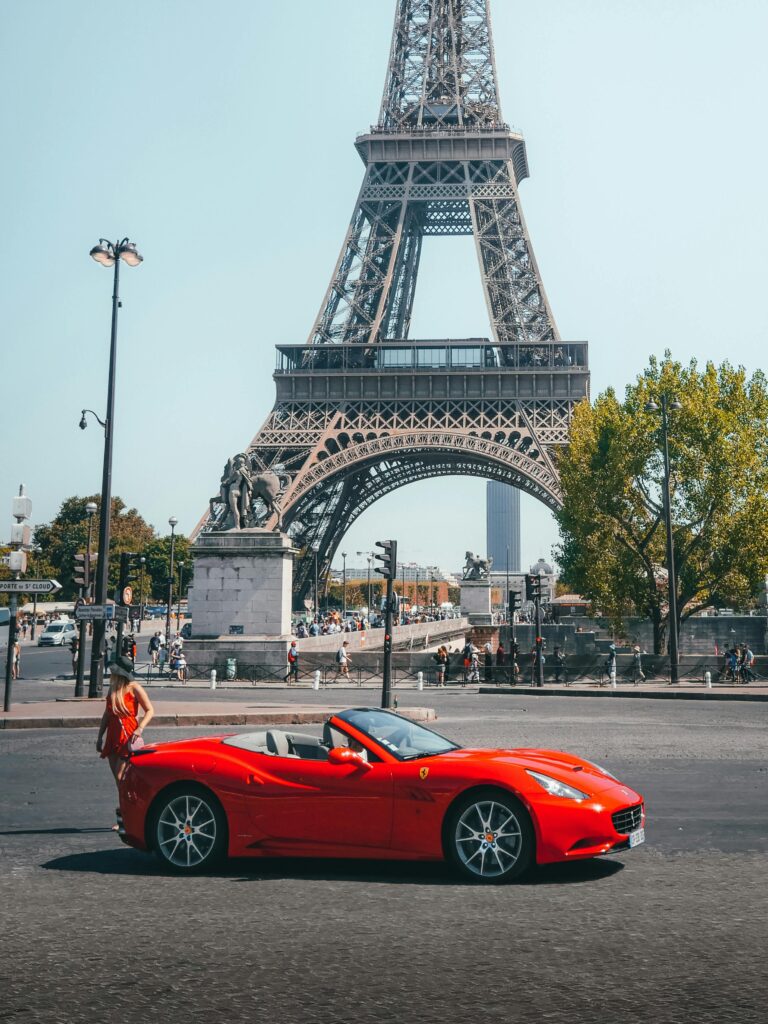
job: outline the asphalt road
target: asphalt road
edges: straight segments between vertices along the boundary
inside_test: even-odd
[[[0,733],[0,898],[5,922],[0,938],[0,1021],[34,1022],[154,1019],[168,1021],[329,1022],[498,1020],[568,1022],[602,1020],[682,1022],[764,1021],[767,989],[765,895],[768,882],[768,801],[766,797],[766,705],[758,704],[583,700],[576,698],[484,697],[462,692],[429,696],[439,709],[439,729],[462,744],[544,746],[571,750],[601,762],[646,796],[648,807],[648,845],[613,858],[534,871],[522,884],[487,889],[460,882],[446,866],[349,862],[238,861],[213,876],[185,879],[164,876],[151,857],[124,848],[109,831],[115,799],[109,772],[95,757],[92,733],[79,730]],[[156,733],[172,740],[180,732],[169,728]]]

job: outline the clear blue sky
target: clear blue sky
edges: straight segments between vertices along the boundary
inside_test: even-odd
[[[189,532],[216,490],[223,463],[248,443],[273,405],[273,345],[305,341],[330,276],[363,173],[352,139],[378,116],[395,0],[221,0],[136,0],[126,5],[87,0],[0,0],[0,106],[2,223],[0,234],[0,538],[9,536],[10,498],[23,480],[33,500],[36,522],[49,520],[65,497],[100,489],[101,432],[77,429],[81,407],[105,408],[111,276],[87,257],[99,236],[135,238],[146,263],[123,274],[114,490],[160,529],[172,513]],[[650,353],[733,361],[754,369],[763,364],[768,328],[765,304],[768,146],[766,136],[768,4],[761,0],[493,0],[492,11],[504,115],[526,135],[532,177],[522,184],[521,197],[548,294],[564,338],[590,340],[593,396],[611,384],[620,391],[643,368]],[[353,553],[382,535],[400,536],[402,558],[456,567],[467,549],[485,550],[484,482],[457,478],[416,484],[377,503],[354,526],[343,546]],[[413,336],[482,335],[489,330],[471,239],[427,240],[415,311]],[[548,556],[557,531],[545,509],[524,496],[523,561]]]

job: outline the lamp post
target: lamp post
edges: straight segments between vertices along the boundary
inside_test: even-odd
[[[92,591],[91,576],[91,549],[93,518],[97,510],[96,502],[88,502],[85,507],[88,520],[86,551],[84,570],[85,587],[80,591],[87,603],[90,599]],[[87,624],[85,619],[81,619],[79,626],[79,637],[76,676],[75,697],[82,697],[84,693],[85,648]]]
[[[374,560],[374,553],[371,551],[357,551],[357,556],[365,555],[367,559],[367,564],[368,568],[367,573],[367,593],[368,615],[369,622],[371,615],[371,603],[372,599],[371,588],[371,571]]]
[[[317,542],[312,545],[314,560],[314,588],[313,592],[314,600],[314,621],[318,622],[319,608],[318,581],[318,557],[319,545]]]
[[[343,567],[342,594],[342,616],[345,620],[347,611],[346,590],[347,577],[346,576],[346,563],[347,553],[342,551]]]
[[[141,634],[144,611],[144,580],[146,561],[146,557],[141,555],[140,560],[139,606],[139,617],[137,631]]]
[[[174,566],[175,540],[175,528],[178,522],[177,517],[171,516],[168,521],[171,528],[171,543],[169,573],[167,581],[168,590],[167,597],[167,607],[165,637],[166,641],[166,655],[168,656],[170,652],[170,642],[171,616],[173,600]]]
[[[137,252],[136,245],[125,238],[115,244],[103,238],[90,251],[91,257],[103,266],[114,268],[110,349],[106,419],[103,423],[104,429],[104,446],[99,537],[99,556],[95,592],[95,604],[103,606],[106,602],[108,586],[111,498],[112,453],[113,447],[117,327],[119,302],[119,272],[121,260],[129,266],[138,266],[144,258]],[[89,687],[89,697],[100,697],[103,679],[103,651],[105,635],[105,620],[96,620],[94,624]],[[86,424],[84,411],[79,425],[84,429]]]
[[[508,616],[508,601],[510,589],[509,580],[509,545],[506,545],[506,586],[505,593],[507,596],[507,606],[506,613]]]
[[[177,598],[177,631],[180,631],[181,627],[180,623],[181,613],[181,605],[183,585],[184,560],[180,560],[178,564],[179,572],[179,584]]]
[[[663,477],[663,503],[666,531],[666,552],[668,579],[668,620],[670,668],[670,684],[677,684],[679,680],[679,668],[677,598],[677,588],[674,555],[674,543],[672,531],[669,448],[668,441],[669,412],[681,410],[682,406],[679,401],[670,399],[666,394],[661,394],[659,404],[650,399],[645,408],[645,412],[652,413],[661,412],[661,435],[664,470]]]
[[[33,595],[33,609],[30,640],[35,641],[35,636],[37,616],[37,594],[36,591]],[[32,550],[34,568],[33,569],[33,574],[36,575],[38,557],[42,550],[36,543]]]

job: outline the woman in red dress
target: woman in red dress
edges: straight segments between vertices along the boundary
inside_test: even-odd
[[[122,778],[131,754],[131,745],[136,743],[154,715],[153,705],[142,686],[136,681],[129,661],[119,656],[110,663],[110,684],[104,713],[101,720],[96,747],[102,758],[107,758],[118,786]],[[140,723],[138,717],[139,707],[144,713]]]

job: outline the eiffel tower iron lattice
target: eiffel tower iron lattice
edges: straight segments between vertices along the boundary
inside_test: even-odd
[[[306,344],[277,346],[276,404],[246,453],[227,463],[220,496],[214,497],[202,530],[257,524],[288,531],[300,551],[294,575],[294,596],[299,605],[312,587],[316,556],[322,579],[346,530],[368,506],[396,488],[423,478],[460,474],[501,480],[529,492],[551,508],[558,508],[560,496],[554,450],[566,443],[574,404],[589,394],[587,343],[561,341],[543,286],[518,200],[518,183],[529,175],[524,137],[504,123],[501,115],[488,0],[397,0],[394,32],[379,122],[354,143],[365,166],[363,182],[333,275]],[[409,330],[423,237],[473,235],[491,326],[492,338],[409,340]],[[238,483],[243,466],[247,483]]]

